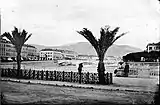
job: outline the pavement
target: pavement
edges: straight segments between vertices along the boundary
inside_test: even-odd
[[[35,80],[29,79],[31,80],[24,79],[20,79],[10,78],[2,77],[1,80],[4,81],[8,81],[24,83],[35,84],[49,85],[58,86],[64,86],[71,87],[82,88],[99,89],[101,89],[110,90],[115,91],[113,90],[118,91],[116,90],[120,91],[143,92],[155,92],[157,87],[158,81],[157,83],[158,79],[156,78],[135,78],[119,77],[113,77],[113,84],[109,85],[92,84],[82,84],[71,82],[54,81],[40,80]]]

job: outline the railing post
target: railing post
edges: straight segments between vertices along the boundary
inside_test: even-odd
[[[27,78],[31,79],[31,68],[29,71],[29,77]]]
[[[8,69],[8,77],[10,77],[11,76],[10,69],[9,67]]]
[[[2,73],[5,78],[5,69],[3,69]]]
[[[35,70],[33,70],[33,77],[31,78],[35,79]]]
[[[12,69],[11,73],[12,71],[12,77],[15,78],[16,70],[14,69]]]
[[[56,71],[54,71],[55,81],[57,80]]]
[[[4,75],[6,78],[7,74],[6,76],[7,72],[7,69],[4,69]]]
[[[8,67],[5,71],[5,77],[8,77]]]
[[[39,78],[39,71],[37,71],[37,81]]]
[[[72,83],[72,76],[73,72],[71,71],[70,75],[71,73],[70,80]]]
[[[24,78],[28,78],[26,76],[26,70],[24,70]],[[16,77],[16,74],[15,75]]]
[[[9,67],[7,70],[7,77],[9,77]]]
[[[64,76],[65,72],[63,70],[62,75],[62,81],[64,81],[65,75]]]
[[[1,77],[3,77],[4,73],[3,74],[4,70],[3,67],[0,72],[1,72]]]
[[[50,74],[50,80],[53,80],[53,71],[50,71],[51,76]]]
[[[89,82],[89,72],[87,72],[87,85]]]
[[[111,77],[113,77],[111,72],[110,74],[110,84],[113,84],[113,78]]]
[[[75,82],[75,74],[76,73],[72,72],[72,82]]]
[[[107,71],[106,76],[106,84],[109,84],[109,73]]]
[[[19,74],[20,78],[23,78],[22,71],[22,69],[20,69]]]
[[[13,74],[14,79],[15,78],[17,73],[16,74],[17,70],[15,69],[14,68],[12,72]]]
[[[42,69],[41,74],[41,80],[43,80],[44,73]]]
[[[8,73],[9,69],[8,67],[6,70],[6,77],[8,77]]]
[[[82,78],[82,73],[78,73],[79,77],[79,82],[81,85],[82,80],[81,76]]]
[[[46,80],[48,80],[48,69],[46,72]]]

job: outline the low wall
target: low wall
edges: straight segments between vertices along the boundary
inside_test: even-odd
[[[130,76],[143,77],[141,78],[146,77],[147,78],[155,76],[159,76],[159,67],[160,63],[158,62],[128,62],[130,67],[129,74]]]

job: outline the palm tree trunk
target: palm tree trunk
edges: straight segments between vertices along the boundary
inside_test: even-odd
[[[105,74],[105,72],[104,74],[105,70],[104,64],[103,60],[99,60],[98,67],[98,71],[97,69],[99,78],[99,84],[105,84],[105,76],[104,78]]]
[[[20,78],[20,74],[21,64],[21,53],[17,53],[17,78]]]

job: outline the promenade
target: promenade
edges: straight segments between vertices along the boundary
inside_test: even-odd
[[[83,84],[68,82],[55,81],[37,80],[15,79],[7,78],[2,77],[4,78],[1,78],[1,89],[3,93],[5,100],[5,104],[8,105],[28,105],[32,104],[41,105],[71,105],[120,105],[141,104],[151,104],[153,101],[154,93],[156,89],[156,79],[150,79],[130,78],[114,77],[113,80],[113,84],[111,85],[86,84]]]
[[[38,84],[46,85],[61,86],[73,87],[84,88],[98,89],[113,90],[129,91],[133,91],[150,92],[155,92],[157,84],[159,84],[159,82],[158,78],[136,78],[120,77],[113,77],[113,84],[111,85],[107,85],[91,84],[82,84],[70,82],[54,81],[41,80],[25,79],[17,79],[2,77],[4,78],[1,78],[2,81],[6,81],[19,82],[23,83]]]

